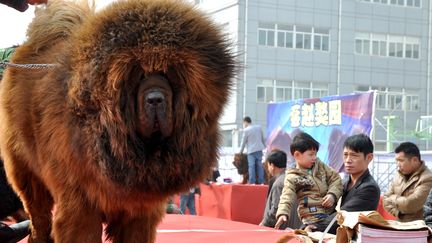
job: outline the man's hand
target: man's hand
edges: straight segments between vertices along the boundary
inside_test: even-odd
[[[335,202],[334,196],[330,195],[332,194],[327,194],[323,199],[322,206],[326,208],[329,208],[333,206]]]
[[[304,230],[307,232],[314,232],[315,228],[316,229],[318,228],[316,226],[312,224],[313,225],[310,225],[306,226]]]
[[[383,199],[383,203],[387,204],[388,205],[396,206],[396,203],[397,195],[391,195],[387,197],[384,197]]]
[[[281,225],[285,223],[286,221],[287,223],[287,217],[286,215],[283,215],[279,216],[276,223],[274,228],[276,229],[280,229]]]

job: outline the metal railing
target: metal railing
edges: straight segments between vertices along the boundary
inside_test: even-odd
[[[394,157],[395,157],[394,153],[382,152],[374,152],[374,159],[372,163],[370,163],[369,168],[370,172],[376,181],[380,188],[382,194],[387,191],[392,181],[394,176],[397,172],[397,166]],[[219,164],[219,169],[221,176],[222,182],[224,178],[230,178],[234,182],[239,182],[242,180],[242,176],[237,174],[237,170],[232,163],[234,155],[234,149],[225,149],[220,151]],[[426,152],[422,152],[422,160],[425,161],[427,166],[432,170],[432,151],[428,151]]]

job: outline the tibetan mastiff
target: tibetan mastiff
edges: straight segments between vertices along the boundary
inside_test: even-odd
[[[37,9],[35,18],[28,28],[26,42],[17,49],[11,61],[16,64],[51,64],[40,68],[8,68],[1,83],[0,94],[0,146],[8,178],[21,199],[32,223],[30,242],[101,242],[102,223],[106,223],[105,232],[113,242],[155,242],[156,227],[163,217],[167,200],[170,195],[183,191],[205,178],[216,159],[221,137],[218,130],[218,122],[229,94],[237,66],[229,44],[219,28],[205,15],[186,2],[174,0],[136,0],[118,1],[99,11],[88,3],[52,0],[47,6]]]

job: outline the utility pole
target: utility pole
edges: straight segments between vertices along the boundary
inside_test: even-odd
[[[386,116],[382,117],[386,120],[387,126],[386,143],[386,150],[387,152],[391,152],[393,149],[393,133],[394,129],[393,122],[396,117],[397,116],[388,115],[390,116]]]

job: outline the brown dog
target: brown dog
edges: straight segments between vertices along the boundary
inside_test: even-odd
[[[245,154],[236,153],[235,155],[234,153],[234,161],[232,162],[235,167],[236,167],[238,174],[243,175],[242,184],[247,184],[249,179],[248,166],[247,155]]]
[[[242,183],[243,184],[247,184],[249,179],[248,164],[247,155],[245,154],[236,153],[235,155],[234,153],[234,159],[233,164],[236,168],[239,174],[243,176]],[[269,174],[267,164],[267,162],[266,162],[262,164],[264,171],[264,184],[268,184],[269,178]],[[257,177],[258,179],[258,175],[254,175]]]
[[[28,30],[28,41],[16,50],[12,62],[20,64],[29,63],[55,63],[54,69],[35,70],[7,68],[0,90],[0,143],[8,178],[21,198],[32,221],[32,232],[30,242],[48,242],[52,240],[62,243],[77,242],[100,242],[103,222],[107,223],[107,235],[115,242],[154,242],[157,225],[163,217],[166,200],[170,195],[187,189],[203,179],[215,161],[220,139],[217,122],[227,99],[235,67],[234,59],[220,31],[198,11],[182,1],[154,0],[120,1],[97,13],[91,7],[64,1],[50,1],[46,9],[40,9]],[[53,219],[51,213],[55,203],[56,209]]]

